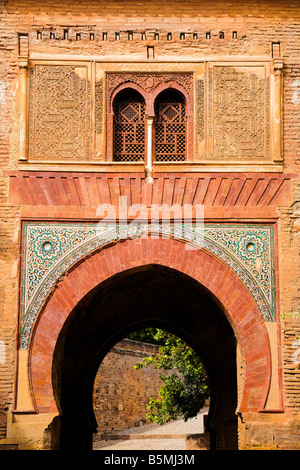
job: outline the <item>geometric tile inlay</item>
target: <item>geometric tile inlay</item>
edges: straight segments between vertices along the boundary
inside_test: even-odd
[[[20,330],[20,349],[27,349],[33,324],[38,313],[50,291],[65,272],[82,258],[113,241],[135,237],[150,236],[154,234],[176,238],[182,240],[198,249],[202,248],[212,253],[224,262],[235,272],[248,288],[252,294],[261,312],[264,321],[275,321],[275,289],[274,244],[273,229],[272,225],[238,224],[206,224],[202,225],[177,223],[171,224],[134,224],[122,225],[93,223],[51,222],[25,222],[23,226],[22,251],[22,260]]]

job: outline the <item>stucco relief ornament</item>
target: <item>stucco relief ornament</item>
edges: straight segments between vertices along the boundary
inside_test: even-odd
[[[255,259],[263,255],[264,249],[264,244],[260,238],[255,234],[249,234],[239,240],[239,252],[241,256],[249,260],[250,259]]]
[[[34,250],[37,256],[45,260],[49,260],[54,258],[58,256],[61,250],[61,243],[59,238],[50,233],[43,233],[37,237],[34,243]]]
[[[275,299],[274,253],[273,240],[273,228],[269,226],[222,224],[205,224],[205,228],[183,223],[174,224],[154,223],[148,224],[136,222],[122,225],[90,223],[44,223],[32,222],[24,223],[23,230],[23,252],[21,290],[21,313],[20,349],[27,349],[33,325],[43,303],[60,278],[76,263],[98,250],[116,241],[154,236],[172,237],[185,241],[196,249],[204,249],[211,253],[229,266],[247,287],[252,294],[261,312],[264,321],[274,321],[276,316]]]

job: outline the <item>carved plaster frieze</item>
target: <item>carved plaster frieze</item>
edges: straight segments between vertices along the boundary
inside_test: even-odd
[[[228,265],[244,283],[252,294],[260,310],[264,321],[275,321],[275,284],[273,227],[269,225],[231,224],[205,224],[205,226],[194,224],[145,224],[133,223],[121,225],[96,223],[51,223],[25,222],[23,226],[22,269],[21,290],[20,335],[20,349],[27,349],[33,324],[47,297],[62,276],[76,263],[110,243],[132,238],[158,235],[179,239],[186,243],[189,248],[206,250]]]

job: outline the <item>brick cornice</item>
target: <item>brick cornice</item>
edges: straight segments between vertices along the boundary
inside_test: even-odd
[[[118,206],[120,196],[126,196],[129,204],[171,204],[203,204],[208,207],[238,207],[274,209],[281,205],[289,205],[291,181],[298,175],[279,173],[191,173],[187,174],[177,173],[156,173],[153,184],[147,184],[143,173],[89,173],[55,172],[39,172],[11,171],[4,174],[9,177],[9,202],[23,207],[30,206],[42,206],[94,208],[104,203]]]

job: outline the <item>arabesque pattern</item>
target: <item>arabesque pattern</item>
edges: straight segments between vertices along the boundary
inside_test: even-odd
[[[132,238],[149,236],[153,234],[177,239],[187,243],[187,248],[204,249],[216,256],[230,267],[246,285],[252,294],[265,321],[275,321],[275,294],[273,229],[271,225],[219,224],[208,224],[204,226],[193,224],[144,224],[132,223],[128,225],[123,225],[91,223],[48,223],[26,222],[23,226],[23,253],[21,299],[21,336],[20,345],[21,349],[27,349],[32,326],[44,301],[62,275],[76,263],[88,255],[104,247],[110,243]]]
[[[91,85],[87,77],[87,70],[86,66],[64,65],[44,65],[38,64],[30,68],[29,88],[30,96],[29,129],[29,157],[33,160],[84,160],[90,158],[90,137],[91,125],[90,121],[91,105]]]
[[[209,119],[208,123],[209,133],[213,148],[210,152],[210,157],[219,160],[259,160],[270,159],[270,81],[264,67],[250,66],[244,66],[214,65],[209,72]]]

